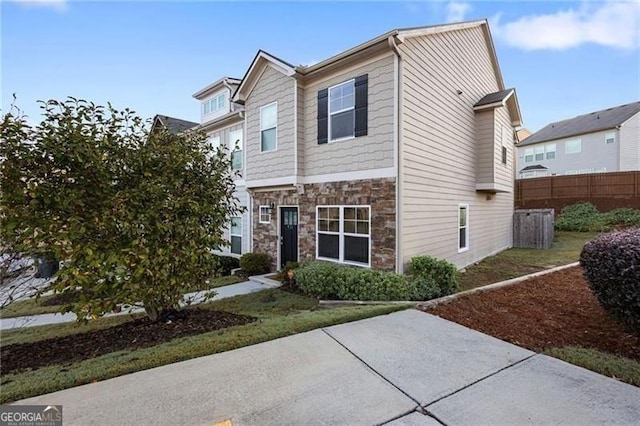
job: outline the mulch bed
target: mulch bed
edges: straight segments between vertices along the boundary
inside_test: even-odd
[[[459,298],[448,304],[439,305],[425,310],[430,313],[534,351],[539,352],[547,348],[571,346],[579,346],[640,360],[640,337],[627,332],[620,324],[608,316],[592,293],[582,275],[582,268],[575,267],[528,280],[520,284]]]
[[[34,343],[10,345],[2,348],[0,355],[0,373],[4,374],[20,370],[58,364],[64,365],[121,350],[133,350],[149,347],[175,339],[253,322],[256,318],[211,310],[194,308],[182,312],[186,314],[186,319],[175,319],[170,322],[153,322],[144,317],[106,329],[40,341]]]

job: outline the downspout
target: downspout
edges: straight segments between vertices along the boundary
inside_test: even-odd
[[[388,37],[388,43],[394,54],[394,110],[393,114],[394,128],[393,139],[394,137],[394,158],[395,162],[394,166],[395,170],[395,210],[396,216],[395,255],[396,273],[403,273],[404,269],[402,251],[402,236],[401,227],[403,214],[401,193],[402,189],[402,181],[401,177],[402,163],[401,159],[402,151],[400,148],[401,134],[401,126],[400,122],[401,118],[400,107],[402,101],[401,92],[401,55],[396,42],[397,33]]]
[[[247,207],[248,211],[247,214],[248,230],[247,234],[248,242],[247,252],[253,252],[253,195],[246,187],[246,157],[247,149],[244,148],[247,146],[245,110],[240,110],[239,115],[243,121],[243,162],[242,179],[245,183],[245,191],[247,194]]]

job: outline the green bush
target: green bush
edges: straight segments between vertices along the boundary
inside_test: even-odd
[[[456,278],[457,270],[455,266],[447,261],[438,259],[428,256],[417,256],[412,258],[409,264],[408,271],[414,282],[412,300],[428,300],[448,295],[457,291],[457,283]]]
[[[579,232],[594,231],[599,231],[606,226],[606,221],[594,205],[588,202],[580,202],[572,205],[565,206],[555,221],[555,228],[560,231],[575,231]]]
[[[640,210],[629,208],[619,208],[610,212],[602,214],[605,218],[607,225],[613,228],[640,227]]]
[[[228,256],[224,256],[214,255],[214,275],[217,277],[230,275],[232,270],[240,267],[239,263],[239,259],[234,257]]]
[[[580,256],[580,262],[584,270],[585,279],[601,305],[613,316],[640,334],[640,228],[632,229],[611,232],[599,236],[585,245]]]
[[[296,280],[298,287],[305,293],[323,299],[337,299],[337,293],[336,289],[338,285],[337,281],[339,273],[338,272],[339,266],[332,263],[315,261],[304,264],[296,270]]]
[[[263,253],[247,253],[242,255],[239,261],[240,268],[248,275],[253,275],[264,274],[269,272],[271,267],[271,259],[267,254]]]

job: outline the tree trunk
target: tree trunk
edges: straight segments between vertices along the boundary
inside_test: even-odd
[[[146,314],[151,321],[157,321],[160,313],[157,308],[145,305],[144,309]]]

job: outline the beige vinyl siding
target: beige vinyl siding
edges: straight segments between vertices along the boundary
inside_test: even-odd
[[[294,88],[293,79],[284,75],[270,66],[266,66],[264,71],[246,101],[245,106],[245,111],[247,135],[245,135],[246,163],[246,180],[254,180],[292,176],[294,172],[294,110],[293,106],[294,94]],[[261,152],[260,108],[277,100],[277,150],[269,152]]]
[[[393,55],[387,55],[362,65],[318,81],[313,81],[306,86],[304,92],[304,115],[298,119],[303,119],[304,137],[299,139],[299,145],[302,149],[302,169],[306,176],[377,169],[393,167],[394,161],[393,132],[393,97],[394,93],[393,78]],[[318,91],[354,78],[363,74],[368,74],[368,135],[346,140],[318,145],[317,140],[317,95]]]
[[[503,106],[495,109],[495,131],[494,133],[495,141],[493,153],[494,173],[494,178],[496,183],[501,186],[505,186],[513,190],[514,182],[514,150],[515,152],[514,131],[511,123],[511,119],[507,107]],[[507,147],[507,164],[502,164],[502,147]]]
[[[304,176],[305,172],[304,161],[305,156],[304,155],[303,142],[305,137],[304,126],[304,117],[305,111],[304,107],[305,103],[304,92],[305,94],[304,88],[299,84],[297,84],[297,121],[298,119],[297,128],[297,137],[298,147],[297,151],[298,169],[298,176]]]
[[[477,171],[476,175],[477,183],[485,184],[492,183],[494,178],[495,160],[494,155],[495,129],[495,110],[492,109],[478,112],[475,116],[476,122],[477,156],[476,163]]]
[[[622,125],[616,135],[619,139],[619,170],[623,171],[640,170],[640,112],[622,124]]]
[[[473,105],[485,95],[500,90],[481,28],[473,28],[407,39],[400,47],[402,56],[401,161],[402,245],[401,244],[403,266],[415,255],[426,254],[449,260],[460,268],[512,245],[513,193],[500,193],[489,196],[475,191],[477,154],[476,135],[477,127],[489,132],[492,120],[488,118],[477,126]],[[469,250],[458,254],[458,204],[469,204]]]

